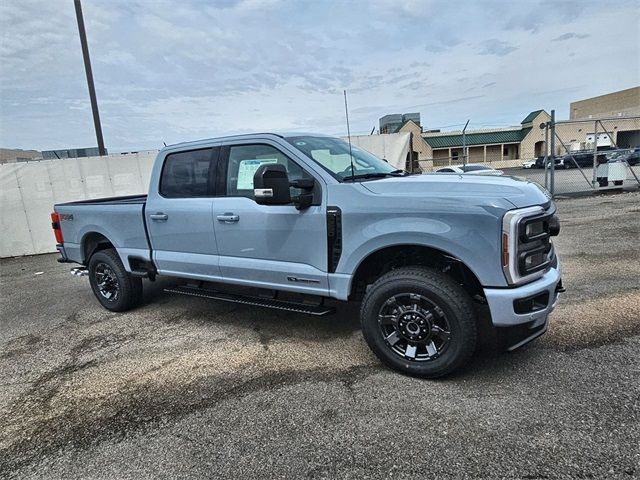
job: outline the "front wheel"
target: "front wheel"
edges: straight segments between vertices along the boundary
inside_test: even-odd
[[[115,249],[105,249],[97,252],[91,256],[88,266],[89,278],[92,290],[102,306],[109,310],[119,312],[129,310],[138,305],[142,296],[142,279],[131,276],[125,269]]]
[[[462,367],[470,358],[475,350],[477,338],[477,326],[475,310],[467,292],[449,277],[433,269],[414,267],[405,267],[387,273],[370,286],[363,300],[361,311],[361,321],[364,338],[373,351],[383,363],[398,371],[423,378],[436,378],[449,374]]]

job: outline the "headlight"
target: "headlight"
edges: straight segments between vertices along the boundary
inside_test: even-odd
[[[504,273],[509,285],[519,285],[535,279],[543,275],[544,271],[548,269],[554,257],[553,249],[550,237],[559,233],[559,221],[553,211],[546,211],[540,206],[508,211],[503,218],[501,260]]]
[[[527,223],[524,229],[524,239],[534,239],[539,237],[549,232],[545,232],[545,226],[544,221],[538,220],[531,222]]]
[[[550,263],[550,259],[547,254],[551,248],[551,244],[549,242],[546,246],[544,245],[540,246],[528,251],[525,251],[519,254],[518,269],[518,273],[524,276],[542,269]]]

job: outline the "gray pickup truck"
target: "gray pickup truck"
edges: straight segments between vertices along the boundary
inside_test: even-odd
[[[560,267],[550,238],[560,231],[554,203],[546,191],[535,183],[508,177],[471,176],[455,174],[409,174],[364,151],[335,138],[309,134],[251,134],[172,145],[159,152],[151,175],[148,195],[82,201],[55,205],[52,220],[62,262],[79,262],[76,273],[88,275],[95,297],[108,310],[124,311],[135,307],[141,300],[143,277],[153,281],[159,274],[185,279],[184,285],[167,289],[172,292],[322,316],[335,311],[324,299],[361,302],[360,317],[364,339],[380,359],[390,367],[412,375],[435,378],[459,369],[472,356],[477,342],[478,312],[488,311],[494,326],[507,339],[506,348],[515,349],[546,332],[549,316],[562,290]]]

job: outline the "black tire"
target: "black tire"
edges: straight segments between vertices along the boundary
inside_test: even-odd
[[[421,378],[438,378],[460,369],[473,356],[477,341],[477,323],[476,314],[472,301],[467,292],[449,277],[433,269],[418,267],[404,267],[392,271],[384,275],[368,288],[361,306],[361,324],[364,337],[368,345],[383,363],[397,371]],[[406,296],[416,305],[405,308]],[[408,327],[413,321],[413,337]],[[414,312],[418,320],[412,321]],[[426,323],[423,329],[418,323]],[[408,336],[417,341],[412,343]],[[402,354],[403,342],[406,346]],[[388,316],[396,319],[389,321]],[[385,314],[392,308],[391,314]],[[449,331],[442,325],[448,325]]]
[[[119,312],[126,311],[136,307],[140,303],[142,296],[142,279],[130,275],[125,269],[115,249],[105,249],[97,252],[91,256],[88,266],[90,284],[94,294],[103,307],[109,310]]]

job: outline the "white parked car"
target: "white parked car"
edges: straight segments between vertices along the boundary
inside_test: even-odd
[[[530,160],[523,163],[522,166],[523,169],[530,169],[535,167],[536,165],[536,160],[534,159],[532,160]]]
[[[435,173],[454,173],[463,174],[486,175],[491,175],[496,176],[505,174],[502,170],[497,170],[487,166],[479,164],[468,164],[466,165],[456,165],[439,168]]]

